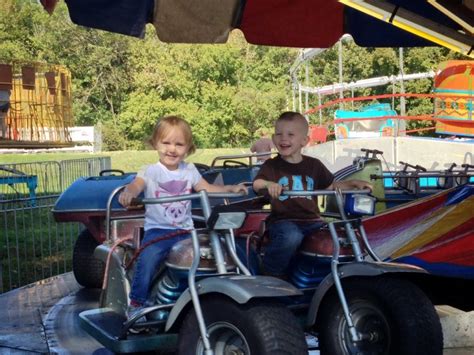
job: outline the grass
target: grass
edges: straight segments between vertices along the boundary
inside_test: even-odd
[[[0,293],[49,277],[68,271],[72,269],[72,250],[75,239],[79,232],[80,227],[78,223],[66,223],[58,224],[53,222],[53,217],[51,213],[55,198],[51,197],[43,200],[35,207],[12,209],[1,212],[2,220],[0,222],[2,233],[0,240]]]
[[[135,172],[145,165],[156,162],[158,158],[157,152],[152,150],[145,150],[143,151],[122,151],[95,153],[74,153],[68,152],[34,153],[12,154],[0,154],[0,164],[25,163],[45,161],[57,161],[73,159],[96,157],[97,156],[111,156],[112,169],[118,169],[127,172]],[[222,148],[220,149],[199,149],[187,159],[187,161],[205,164],[209,165],[216,156],[240,154],[250,153],[248,148]]]

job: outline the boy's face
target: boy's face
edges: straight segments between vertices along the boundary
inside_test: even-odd
[[[282,158],[287,161],[296,163],[301,160],[301,151],[303,147],[305,147],[308,142],[308,138],[304,123],[298,120],[294,121],[278,121],[275,126],[275,132],[273,136],[273,142],[279,153]]]

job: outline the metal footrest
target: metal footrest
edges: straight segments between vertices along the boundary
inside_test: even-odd
[[[171,350],[176,348],[177,342],[177,334],[171,333],[165,333],[157,334],[156,331],[145,331],[138,334],[129,334],[125,339],[121,339],[123,332],[123,325],[126,320],[125,316],[116,312],[109,308],[101,308],[97,309],[84,311],[79,314],[81,327],[90,335],[102,344],[108,349],[114,352],[119,353],[142,352],[156,350]]]

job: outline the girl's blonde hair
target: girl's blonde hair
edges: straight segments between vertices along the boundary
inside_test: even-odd
[[[188,149],[187,155],[190,155],[194,153],[196,149],[195,145],[193,141],[192,132],[191,128],[188,122],[182,118],[178,116],[164,116],[158,120],[153,130],[152,135],[148,142],[155,148],[157,144],[172,128],[178,128],[182,131],[185,138]]]

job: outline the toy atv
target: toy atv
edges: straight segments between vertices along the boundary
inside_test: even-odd
[[[123,187],[118,187],[108,200],[106,238],[103,244],[96,248],[95,256],[106,264],[105,280],[99,308],[80,313],[81,326],[91,335],[113,352],[174,351],[180,354],[271,354],[279,353],[306,354],[307,350],[304,333],[297,319],[282,300],[302,295],[301,291],[283,280],[265,276],[252,276],[235,254],[232,229],[242,226],[247,213],[239,208],[224,205],[211,208],[209,198],[237,198],[239,194],[208,194],[204,191],[186,195],[153,199],[143,199],[142,203],[169,203],[199,199],[203,214],[197,223],[206,227],[192,230],[190,239],[183,240],[174,245],[164,265],[158,270],[152,285],[147,307],[127,321],[125,311],[129,302],[128,295],[134,270],[132,262],[140,249],[140,238],[143,219],[113,215],[111,208],[112,202]]]
[[[419,280],[431,277],[423,268],[405,264],[382,262],[370,246],[360,216],[374,214],[376,199],[358,191],[287,191],[282,194],[290,196],[325,196],[333,199],[328,204],[337,206],[338,213],[326,213],[327,226],[316,233],[305,237],[298,254],[293,259],[286,279],[303,292],[303,296],[293,298],[287,302],[288,307],[304,321],[306,332],[318,336],[320,353],[333,355],[362,354],[442,354],[443,340],[440,322],[432,302],[417,285]],[[260,274],[259,260],[265,248],[265,228],[259,227],[266,216],[265,210],[247,209],[247,224],[235,232],[238,254],[253,274]]]

